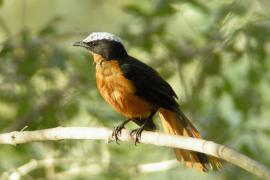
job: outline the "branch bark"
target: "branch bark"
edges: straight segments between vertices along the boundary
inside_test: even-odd
[[[223,145],[220,145],[211,141],[208,141],[200,139],[196,139],[188,137],[178,136],[161,133],[143,131],[140,142],[146,144],[154,144],[152,145],[171,147],[180,148],[200,152],[223,159],[233,164],[238,166],[247,171],[263,179],[270,179],[270,171],[267,167],[244,155],[239,153],[234,150]],[[111,141],[112,130],[105,128],[81,127],[58,127],[56,128],[46,129],[42,130],[30,131],[24,131],[20,132],[16,131],[13,132],[0,134],[0,144],[9,144],[13,145],[31,142],[40,141],[53,141],[66,139],[103,140]],[[130,136],[129,131],[123,129],[120,139],[122,141],[134,141],[134,138]]]

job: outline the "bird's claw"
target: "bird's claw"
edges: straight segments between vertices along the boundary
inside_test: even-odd
[[[143,133],[144,128],[139,128],[132,130],[130,134],[132,136],[136,135],[135,136],[135,146],[138,144],[136,143],[140,143],[141,135],[142,131]]]
[[[116,143],[119,145],[119,141],[118,143],[119,139],[119,136],[121,136],[121,132],[123,128],[124,130],[124,126],[121,125],[119,126],[114,127],[114,129],[112,133],[112,138],[114,138]]]

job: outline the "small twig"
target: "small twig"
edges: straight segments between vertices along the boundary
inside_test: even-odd
[[[223,159],[244,169],[249,172],[258,176],[264,179],[270,179],[270,170],[266,167],[246,156],[237,152],[236,151],[225,146],[217,144],[213,142],[200,139],[196,139],[189,137],[178,136],[160,133],[143,131],[140,142],[146,144],[154,144],[152,145],[171,147],[185,149],[199,152],[203,153]],[[42,130],[18,132],[18,131],[8,133],[0,134],[0,144],[9,144],[13,145],[37,141],[46,141],[50,140],[53,141],[67,139],[85,139],[107,140],[111,139],[112,130],[106,128],[66,127],[58,127],[56,128],[46,129]],[[120,138],[121,141],[134,141],[134,138],[130,136],[130,132],[124,129]]]

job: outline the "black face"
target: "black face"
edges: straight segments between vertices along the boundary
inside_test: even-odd
[[[125,49],[121,43],[115,41],[103,40],[96,40],[98,41],[93,41],[88,43],[84,42],[78,42],[74,43],[74,46],[79,46],[87,48],[88,50],[92,52],[100,55],[106,59],[110,60],[125,57],[123,56],[127,56],[127,53]]]

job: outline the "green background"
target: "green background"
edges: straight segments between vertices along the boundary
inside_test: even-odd
[[[269,121],[270,113],[270,57],[270,2],[266,0],[229,0],[225,1],[215,0],[204,1],[200,0],[140,0],[136,1],[106,0],[0,0],[0,132],[6,132],[17,130],[35,130],[60,126],[77,126],[114,127],[125,119],[113,111],[111,107],[105,103],[98,93],[95,83],[95,69],[88,51],[71,46],[74,41],[81,40],[93,31],[106,31],[119,35],[123,40],[129,54],[152,66],[170,83],[178,95],[181,108],[190,117],[205,139],[212,140],[218,143],[227,145],[269,167],[270,163],[270,140],[270,125]],[[182,164],[172,163],[170,169],[162,170],[154,168],[153,172],[139,169],[142,164],[164,162],[175,158],[172,149],[141,144],[136,147],[131,143],[123,143],[119,146],[113,143],[107,144],[103,141],[64,141],[33,143],[14,146],[0,145],[0,177],[7,180],[19,167],[28,165],[32,162],[38,163],[21,179],[168,179],[257,179],[252,175],[231,164],[224,162],[224,169],[220,172],[214,171],[207,174],[185,168]],[[53,163],[43,163],[47,159],[54,159]],[[129,129],[136,128],[131,123]],[[156,117],[156,124],[160,123]],[[163,131],[159,124],[159,131]]]

